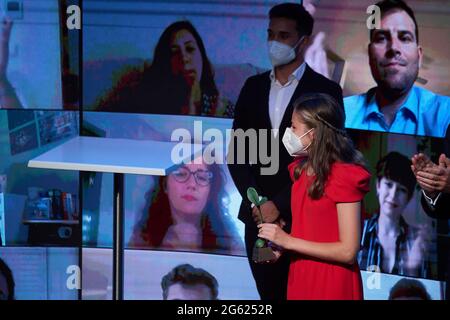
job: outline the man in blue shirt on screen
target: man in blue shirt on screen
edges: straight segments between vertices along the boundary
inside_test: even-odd
[[[371,72],[377,86],[364,94],[348,97],[344,99],[346,115],[346,127],[349,128],[420,135],[439,137],[444,137],[449,126],[450,120],[450,98],[438,95],[428,90],[414,86],[423,58],[422,48],[419,44],[419,39],[417,23],[412,9],[404,2],[400,0],[384,0],[377,3],[381,13],[381,25],[379,29],[371,29],[370,34],[370,42],[368,48]]]

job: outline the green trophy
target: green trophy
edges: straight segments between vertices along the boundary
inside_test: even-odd
[[[271,247],[269,246],[268,242],[264,239],[258,238],[255,243],[253,250],[252,259],[255,263],[271,263],[276,262],[278,258]],[[260,208],[261,205],[265,203],[268,199],[265,197],[260,197],[257,192],[253,187],[247,188],[247,197],[249,201],[255,205],[259,213],[260,223],[264,223],[263,217]]]

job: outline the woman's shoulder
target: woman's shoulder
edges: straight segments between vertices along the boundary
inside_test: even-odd
[[[331,198],[338,202],[348,202],[359,201],[369,190],[370,179],[371,175],[363,166],[356,164],[336,162],[332,165],[325,192]]]
[[[334,183],[338,185],[344,185],[360,187],[364,187],[368,186],[370,179],[371,175],[366,168],[360,165],[352,163],[347,163],[337,162],[332,165],[329,180]]]
[[[331,175],[336,178],[353,180],[354,179],[370,179],[371,174],[366,168],[359,164],[351,163],[335,162],[331,167]]]

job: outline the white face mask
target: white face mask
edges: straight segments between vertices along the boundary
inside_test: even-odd
[[[288,64],[296,58],[296,54],[295,50],[296,48],[303,38],[302,36],[299,40],[294,47],[288,45],[277,41],[268,41],[268,47],[269,57],[273,66],[276,67],[282,65]]]
[[[301,140],[301,139],[311,131],[314,129],[311,129],[301,136],[299,137],[295,135],[295,134],[290,127],[287,127],[285,132],[283,136],[282,141],[289,154],[293,157],[307,155],[307,150],[311,143],[307,146],[304,146]]]

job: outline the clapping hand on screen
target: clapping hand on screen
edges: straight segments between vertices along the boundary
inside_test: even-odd
[[[429,196],[433,198],[437,196],[439,192],[450,193],[450,159],[443,154],[440,155],[438,164],[435,164],[425,155],[421,153],[420,154],[414,155],[412,159],[412,164],[411,168],[416,177],[417,181],[420,186]]]
[[[409,248],[406,261],[406,268],[408,276],[419,276],[418,271],[420,267],[424,260],[428,245],[425,234],[425,228],[420,230],[417,236],[413,241],[412,246]]]
[[[423,171],[427,168],[431,168],[435,166],[436,166],[425,154],[421,153],[415,155],[411,158],[412,162],[411,168],[415,174],[419,171]]]

